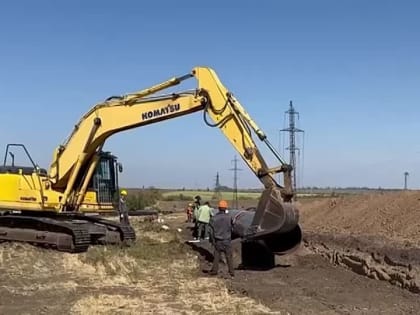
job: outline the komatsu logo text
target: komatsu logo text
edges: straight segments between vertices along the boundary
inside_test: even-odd
[[[168,114],[176,112],[180,110],[180,104],[178,103],[176,104],[169,104],[166,106],[159,109],[157,109],[150,111],[142,113],[142,120],[145,120],[154,118],[167,115]]]

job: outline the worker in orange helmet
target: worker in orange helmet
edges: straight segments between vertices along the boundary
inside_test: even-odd
[[[219,263],[222,253],[224,253],[227,261],[228,266],[228,270],[231,277],[234,277],[234,271],[232,253],[231,236],[233,224],[231,216],[228,213],[228,203],[224,200],[220,200],[218,204],[218,213],[212,217],[209,224],[210,228],[211,241],[214,247],[214,257],[213,264],[212,268],[209,273],[211,275],[218,275]]]

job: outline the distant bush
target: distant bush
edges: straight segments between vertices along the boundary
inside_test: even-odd
[[[162,195],[160,191],[158,189],[152,188],[148,188],[150,189],[144,189],[138,192],[130,194],[127,197],[127,206],[128,210],[141,210],[145,208],[146,207],[154,205],[157,201],[162,199]]]
[[[192,196],[185,195],[181,193],[177,195],[168,195],[164,197],[160,200],[169,201],[192,201],[194,200]]]

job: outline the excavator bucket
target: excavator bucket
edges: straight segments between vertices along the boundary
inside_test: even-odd
[[[249,228],[247,235],[247,239],[256,239],[263,238],[268,235],[277,234],[281,234],[293,231],[298,226],[299,216],[298,210],[294,203],[290,202],[282,202],[281,191],[278,187],[272,187],[264,190],[261,196],[254,215],[253,220]]]
[[[268,249],[268,252],[278,255],[282,255],[293,252],[300,246],[302,239],[302,232],[298,223],[299,217],[298,209],[294,203],[290,202],[282,202],[281,193],[280,189],[273,187],[265,190],[262,195],[255,211],[241,210],[230,210],[229,213],[231,214],[233,223],[233,234],[234,238],[240,238],[246,246],[252,245],[246,249],[252,248],[251,253],[258,247]]]

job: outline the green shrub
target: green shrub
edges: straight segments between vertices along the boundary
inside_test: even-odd
[[[160,191],[158,189],[152,188],[148,188],[150,189],[144,189],[139,191],[135,193],[132,193],[127,196],[127,206],[128,210],[141,210],[145,208],[146,207],[154,205],[157,201],[162,199],[162,195]]]

